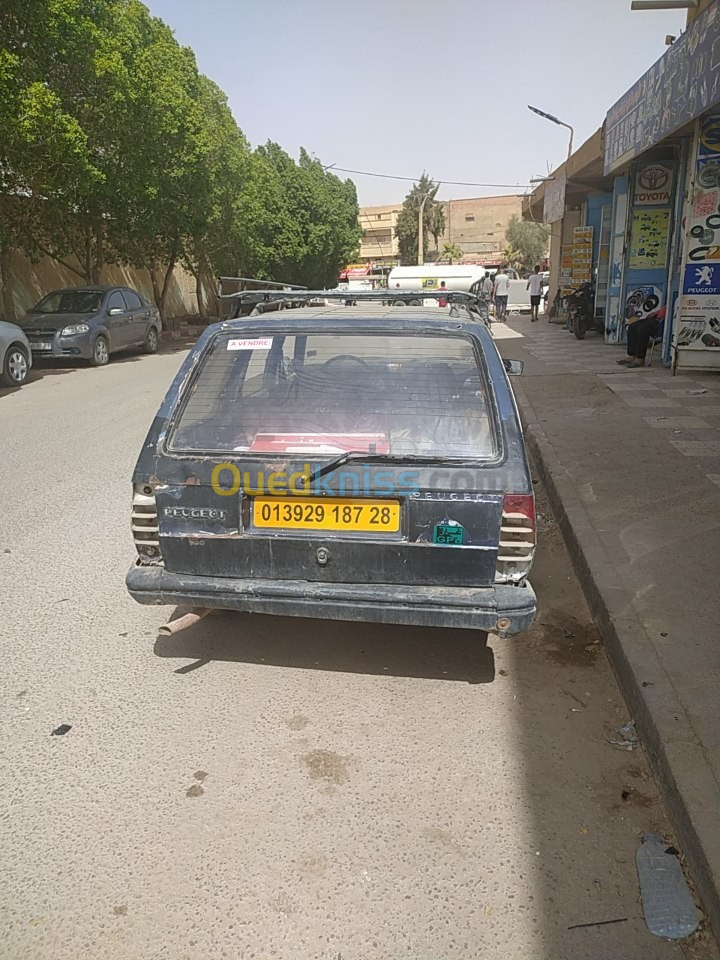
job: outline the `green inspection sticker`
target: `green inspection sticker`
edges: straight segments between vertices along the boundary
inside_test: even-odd
[[[433,530],[433,543],[441,545],[462,545],[464,537],[464,528],[459,524],[452,522],[440,523],[436,524]]]

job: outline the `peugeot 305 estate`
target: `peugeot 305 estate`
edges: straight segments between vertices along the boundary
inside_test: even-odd
[[[536,545],[534,496],[519,417],[505,367],[488,328],[458,306],[394,309],[358,295],[355,307],[340,303],[262,313],[209,326],[183,363],[152,423],[133,474],[132,530],[138,557],[127,576],[128,591],[139,602],[346,620],[468,628],[508,635],[527,630],[536,610],[535,595],[527,579]]]

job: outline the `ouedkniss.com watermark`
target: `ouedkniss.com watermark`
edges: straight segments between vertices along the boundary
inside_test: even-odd
[[[393,470],[363,463],[349,470],[340,468],[322,475],[323,463],[305,463],[300,471],[242,471],[232,462],[222,462],[214,467],[211,476],[211,485],[215,494],[222,497],[234,496],[240,492],[250,496],[330,496],[347,495],[367,497],[390,496],[416,496],[420,495],[419,470]],[[424,489],[432,490],[441,489],[453,491],[459,494],[478,492],[478,472],[455,468],[434,468],[423,485]]]

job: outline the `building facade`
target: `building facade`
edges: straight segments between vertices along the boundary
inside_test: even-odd
[[[438,248],[428,250],[427,261],[434,261],[441,255],[444,244],[453,243],[462,250],[462,262],[495,265],[500,263],[506,245],[505,232],[512,216],[522,217],[522,195],[509,195],[444,201],[445,231],[438,241]],[[393,265],[399,262],[399,249],[396,234],[397,219],[403,206],[399,203],[394,205],[361,207],[359,211],[359,222],[363,231],[359,262],[366,264]]]
[[[438,253],[442,253],[444,244],[453,243],[463,251],[462,262],[492,265],[499,265],[503,257],[503,252],[508,245],[505,236],[506,229],[512,217],[522,218],[522,205],[523,197],[519,195],[510,195],[445,201],[445,231],[439,240]]]
[[[670,366],[720,370],[720,3],[716,0],[691,11],[687,29],[608,111],[601,129],[535,190],[524,206],[525,219],[541,218],[551,225],[551,296],[562,295],[586,278],[595,281],[595,316],[604,320],[605,340],[610,344],[625,343],[628,324],[660,312],[655,336],[662,339],[663,361]]]

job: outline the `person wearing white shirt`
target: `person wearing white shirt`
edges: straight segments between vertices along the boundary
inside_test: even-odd
[[[481,313],[485,320],[489,320],[489,306],[491,298],[493,286],[492,280],[489,273],[486,272],[482,280],[479,282],[478,289],[479,300]]]
[[[505,271],[505,267],[503,264],[495,275],[493,287],[493,297],[495,302],[496,312],[496,320],[502,320],[506,317],[509,292],[509,276]]]
[[[531,321],[534,322],[539,319],[539,307],[542,294],[542,276],[540,272],[540,267],[536,265],[533,272],[528,278],[526,289],[530,290],[531,315]]]

